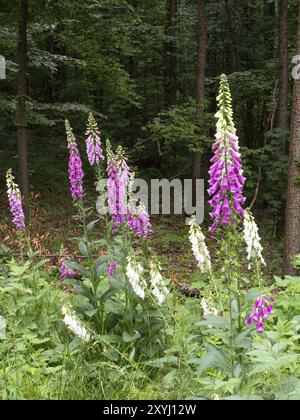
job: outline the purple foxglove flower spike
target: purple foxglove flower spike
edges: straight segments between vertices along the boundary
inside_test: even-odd
[[[219,225],[226,225],[235,223],[235,216],[244,217],[243,205],[245,201],[243,194],[244,179],[239,148],[238,139],[232,117],[233,113],[232,108],[232,103],[230,91],[226,75],[221,75],[220,93],[217,99],[218,101],[219,110],[216,115],[217,120],[218,118],[217,127],[216,140],[213,146],[214,157],[210,160],[212,164],[209,171],[210,177],[209,183],[210,187],[208,191],[209,195],[213,197],[209,202],[213,209],[210,215],[214,221],[209,231],[215,231]]]
[[[118,265],[117,267],[117,262],[113,260],[112,260],[109,265],[107,270],[107,274],[111,277],[114,277],[116,275],[117,269]]]
[[[75,271],[69,268],[68,267],[65,262],[67,260],[69,260],[70,262],[71,258],[69,257],[65,257],[67,258],[62,259],[60,263],[60,278],[63,282],[66,278],[74,278],[75,276]]]
[[[7,189],[7,193],[11,212],[13,217],[13,222],[17,228],[21,230],[25,229],[25,216],[23,211],[22,204],[21,193],[18,186],[14,181],[14,178],[12,174],[12,169],[8,169],[6,177]]]
[[[91,165],[92,166],[96,164],[99,164],[100,160],[104,160],[100,136],[100,132],[96,121],[91,113],[89,116],[87,127],[86,136],[86,142],[88,159]]]
[[[82,162],[80,157],[80,153],[71,127],[67,119],[65,123],[68,142],[69,154],[69,178],[71,189],[70,187],[73,201],[83,198],[84,193],[83,190],[83,181],[84,173],[82,169]]]
[[[133,205],[130,205],[129,213],[127,218],[127,222],[131,230],[135,230],[137,239],[138,238],[142,237],[146,239],[149,235],[153,234],[152,226],[150,221],[150,217],[147,211],[143,205],[139,204],[137,207]]]
[[[255,301],[254,306],[254,310],[252,314],[245,320],[247,326],[250,326],[253,322],[256,326],[256,331],[260,333],[264,331],[264,320],[265,320],[272,314],[273,310],[273,309],[270,302],[274,302],[275,300],[273,296],[266,298],[262,296]]]
[[[108,203],[111,215],[115,223],[114,226],[114,230],[117,230],[119,225],[120,225],[126,220],[127,210],[127,188],[129,183],[130,175],[129,170],[127,165],[121,148],[118,148],[116,155],[113,152],[109,141],[107,141],[107,163],[108,181],[107,185],[108,189]]]

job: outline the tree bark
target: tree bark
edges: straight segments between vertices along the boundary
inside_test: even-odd
[[[18,86],[17,109],[17,115],[16,115],[18,131],[18,147],[19,169],[19,182],[23,200],[24,208],[27,220],[29,216],[29,197],[28,174],[28,161],[27,138],[26,100],[27,94],[27,30],[28,8],[28,0],[19,0],[19,11],[18,34]]]
[[[300,186],[299,182],[300,178],[300,80],[294,80],[292,113],[291,136],[289,154],[288,190],[285,225],[284,252],[284,273],[290,275],[296,275],[297,271],[292,267],[291,260],[295,255],[300,254]],[[300,5],[299,3],[297,42],[297,47],[296,54],[300,54]]]
[[[205,0],[198,0],[197,4],[198,10],[198,26],[197,49],[197,86],[196,91],[197,119],[200,125],[202,123],[204,116],[205,81],[206,54],[207,44],[207,27],[205,5]],[[193,205],[196,206],[196,181],[200,178],[201,174],[201,152],[192,152],[192,178],[193,184],[192,197]]]
[[[283,129],[287,129],[287,107],[288,85],[288,51],[287,30],[288,8],[288,0],[280,0],[279,3],[279,86],[278,109],[278,128]],[[283,153],[286,149],[285,144],[283,144]]]

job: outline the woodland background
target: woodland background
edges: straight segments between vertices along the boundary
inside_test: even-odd
[[[295,271],[290,264],[290,257],[300,252],[300,191],[298,183],[300,147],[300,82],[292,79],[292,57],[300,53],[300,30],[297,35],[299,1],[228,0],[86,0],[30,0],[10,1],[0,0],[0,53],[7,59],[7,79],[0,81],[0,149],[1,239],[10,245],[5,186],[5,173],[8,167],[19,168],[19,180],[28,214],[30,207],[36,243],[43,253],[57,252],[64,239],[64,229],[70,229],[67,213],[72,211],[67,182],[67,151],[63,119],[69,118],[83,150],[84,142],[83,134],[88,112],[93,112],[101,129],[102,139],[110,138],[113,144],[122,144],[128,151],[131,165],[139,168],[138,175],[145,178],[202,177],[206,179],[215,127],[216,96],[221,72],[228,75],[234,102],[235,120],[240,141],[247,180],[246,193],[249,205],[253,199],[264,234],[266,251],[281,268],[284,248],[284,271],[291,274]],[[158,217],[159,229],[169,228],[168,235],[156,245],[166,252],[181,253],[180,236],[173,221]],[[93,191],[92,174],[86,165],[87,178]],[[181,259],[181,278],[184,263]]]

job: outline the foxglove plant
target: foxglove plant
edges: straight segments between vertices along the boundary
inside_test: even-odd
[[[100,136],[100,132],[96,120],[91,112],[89,115],[86,133],[86,140],[87,154],[89,162],[91,166],[99,164],[101,160],[103,161],[104,159],[101,142]]]
[[[65,122],[68,143],[69,153],[69,176],[70,186],[72,197],[74,202],[83,198],[84,193],[83,190],[83,183],[84,173],[82,169],[82,163],[76,140],[69,122],[67,119]]]
[[[12,169],[8,169],[6,177],[7,189],[7,193],[11,212],[13,217],[13,222],[17,228],[17,229],[21,230],[25,229],[25,217],[22,205],[21,193],[18,186],[14,181],[15,179],[12,173]]]
[[[214,221],[210,229],[211,232],[215,231],[219,225],[223,225],[234,224],[236,217],[244,217],[243,205],[245,201],[243,194],[244,179],[238,139],[234,125],[233,120],[232,99],[226,75],[222,75],[221,79],[219,96],[217,97],[218,107],[218,111],[215,115],[217,119],[217,127],[216,140],[213,146],[214,157],[210,160],[212,164],[209,171],[210,177],[209,183],[210,185],[208,192],[212,198],[209,203],[213,209],[210,215]]]
[[[250,326],[252,323],[256,325],[256,330],[260,333],[264,331],[264,321],[273,313],[273,309],[271,303],[272,303],[276,302],[273,296],[266,298],[262,296],[258,298],[254,304],[254,310],[252,314],[247,318],[246,323],[247,326]]]

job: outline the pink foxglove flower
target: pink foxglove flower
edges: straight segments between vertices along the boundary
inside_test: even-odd
[[[96,164],[99,164],[100,160],[104,160],[100,136],[100,132],[98,128],[97,123],[92,114],[89,115],[89,116],[86,134],[86,142],[88,159],[91,165],[92,166]]]
[[[115,231],[121,223],[122,224],[126,219],[127,211],[127,190],[130,180],[130,173],[124,154],[122,147],[118,147],[117,152],[113,153],[109,140],[107,142],[107,163],[108,181],[107,185],[108,189],[108,204],[111,215],[115,223],[114,227]]]
[[[17,228],[21,230],[25,228],[25,216],[23,211],[22,204],[21,193],[18,186],[14,181],[14,178],[12,174],[12,170],[9,169],[6,176],[7,188],[7,192],[10,208],[13,218],[13,222]]]
[[[150,216],[143,203],[139,203],[134,197],[133,189],[134,185],[135,174],[132,172],[128,187],[128,191],[129,199],[128,208],[127,223],[130,229],[136,232],[136,237],[139,238],[141,237],[146,238],[154,233],[152,229],[152,225],[150,220]]]
[[[65,262],[66,260],[70,261],[71,259],[70,257],[66,257],[66,258],[61,260],[60,263],[60,277],[61,281],[63,281],[68,278],[74,278],[75,276],[75,271],[67,266]]]
[[[216,115],[218,120],[217,125],[216,141],[213,145],[214,156],[211,160],[209,187],[208,193],[212,198],[209,203],[213,209],[210,215],[214,221],[209,231],[215,231],[219,225],[226,225],[235,223],[235,216],[244,217],[243,205],[245,201],[243,194],[243,188],[245,181],[242,166],[238,140],[232,117],[233,113],[232,108],[232,100],[226,75],[221,75],[220,93],[217,99],[219,109]]]
[[[145,207],[141,203],[137,206],[131,204],[129,207],[129,213],[127,218],[127,222],[130,229],[136,231],[136,237],[139,238],[144,237],[142,238],[147,238],[148,236],[153,234],[152,225],[150,221],[150,217]]]
[[[115,276],[117,272],[118,266],[116,261],[112,260],[109,264],[108,266],[107,273],[110,276],[108,277],[113,277]]]
[[[248,317],[246,321],[246,325],[250,326],[253,322],[256,326],[256,330],[260,333],[264,331],[264,321],[273,313],[273,309],[271,303],[273,303],[275,300],[273,296],[266,298],[262,296],[255,301],[254,306],[254,310],[252,314]]]
[[[68,142],[69,154],[69,179],[71,188],[71,192],[73,200],[74,201],[82,198],[84,194],[83,189],[83,183],[84,173],[82,169],[82,163],[79,150],[71,127],[67,119],[65,123]]]

